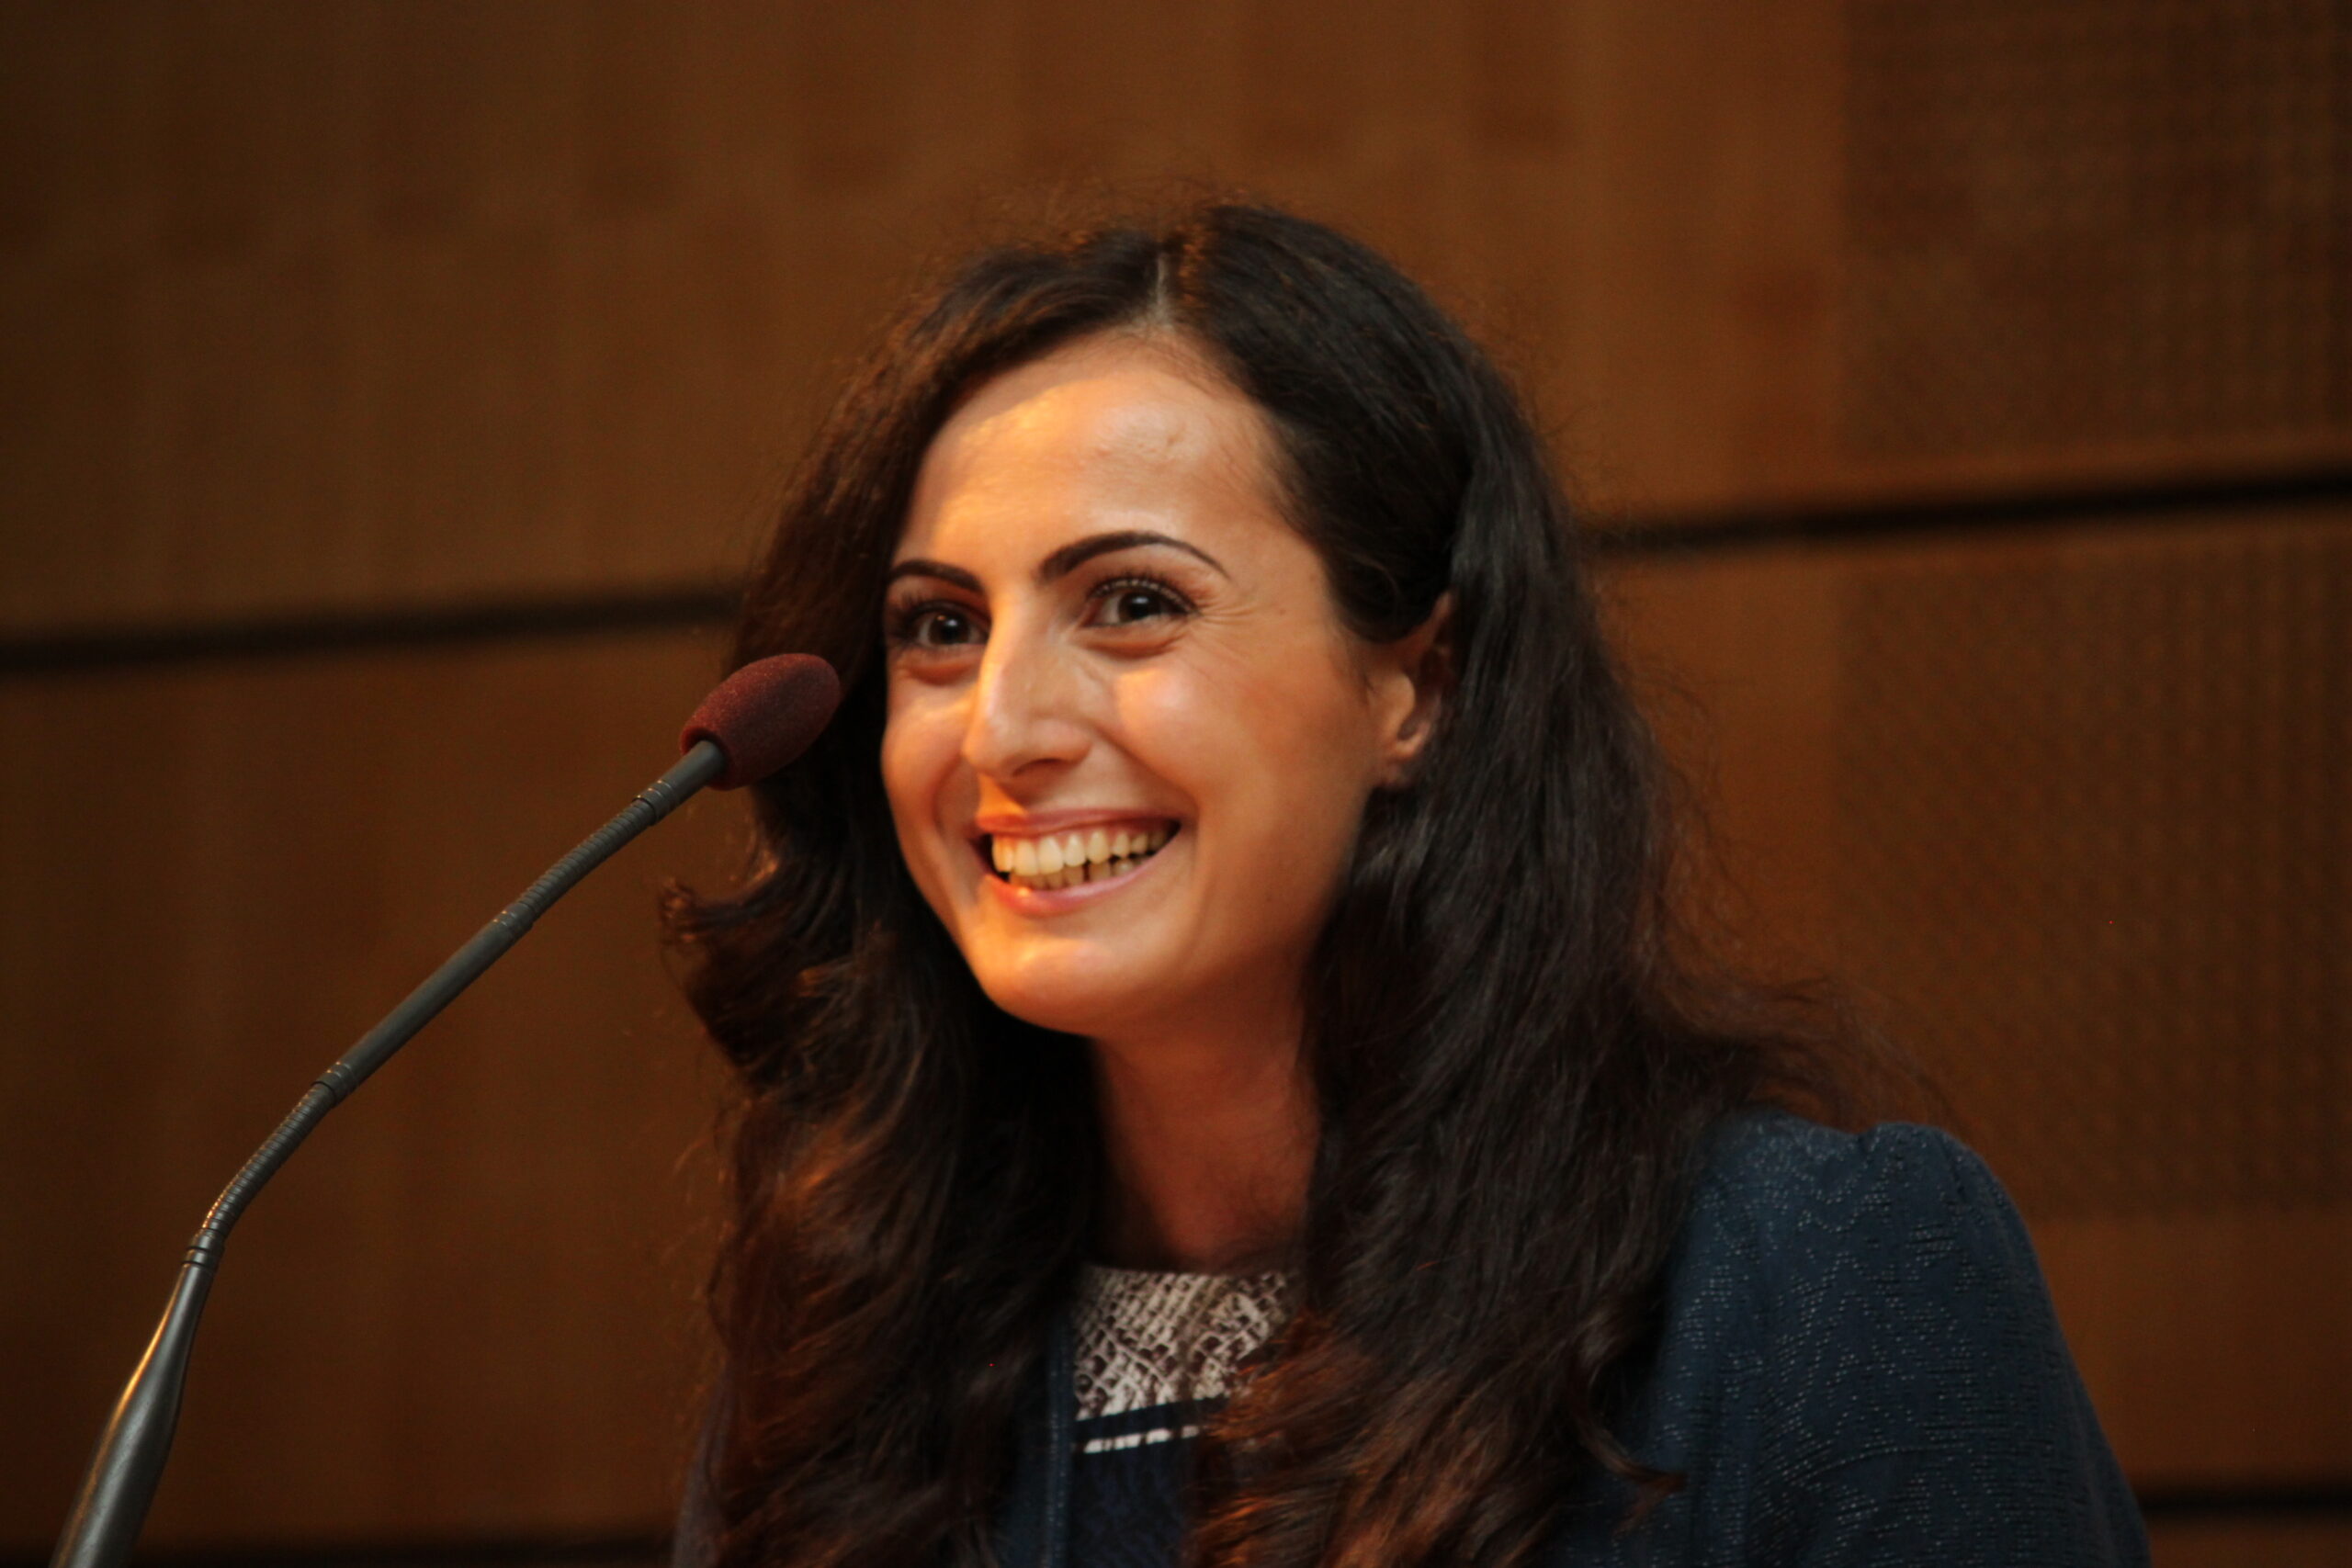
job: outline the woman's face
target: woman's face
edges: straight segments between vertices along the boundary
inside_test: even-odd
[[[1413,686],[1396,649],[1361,646],[1336,620],[1318,557],[1281,517],[1270,468],[1271,437],[1254,403],[1170,346],[1118,336],[1089,340],[987,382],[945,423],[925,456],[888,590],[888,704],[882,766],[900,846],[914,878],[996,1004],[1038,1025],[1086,1035],[1144,1034],[1290,1010],[1306,956],[1329,908],[1368,795],[1418,748]]]

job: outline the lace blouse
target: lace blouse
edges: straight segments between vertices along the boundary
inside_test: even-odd
[[[1132,1428],[1136,1414],[1203,1404],[1227,1395],[1242,1366],[1269,1345],[1290,1314],[1291,1276],[1280,1270],[1244,1276],[1166,1272],[1088,1265],[1083,1268],[1075,1308],[1077,1418],[1096,1426],[1113,1417],[1129,1417],[1118,1426]],[[1080,1445],[1089,1453],[1191,1436],[1197,1426],[1179,1423],[1165,1429],[1142,1429],[1116,1438],[1098,1437]]]
[[[1281,1270],[1241,1276],[1162,1272],[1086,1265],[1073,1308],[1075,1415],[1071,1568],[1167,1568],[1185,1524],[1189,1450],[1204,1416],[1228,1393],[1245,1367],[1269,1345],[1292,1311],[1292,1276]]]

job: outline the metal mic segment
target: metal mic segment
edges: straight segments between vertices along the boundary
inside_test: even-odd
[[[727,767],[710,781],[709,788],[730,789],[756,783],[791,762],[813,742],[833,714],[841,699],[840,680],[830,663],[813,655],[786,652],[745,664],[709,694],[684,727],[679,741],[683,752],[707,739],[726,753]]]

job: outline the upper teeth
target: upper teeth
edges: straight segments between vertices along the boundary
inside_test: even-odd
[[[995,835],[991,842],[992,862],[999,872],[1022,876],[1049,875],[1071,867],[1103,863],[1156,850],[1167,841],[1170,831],[1165,824],[1149,827],[1102,827],[1034,838]]]

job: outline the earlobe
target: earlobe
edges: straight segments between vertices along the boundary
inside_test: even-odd
[[[1454,654],[1452,621],[1454,597],[1450,590],[1441,595],[1425,621],[1391,647],[1393,678],[1398,682],[1396,716],[1388,728],[1385,747],[1385,783],[1393,786],[1408,783],[1415,761],[1424,748],[1454,683]]]

